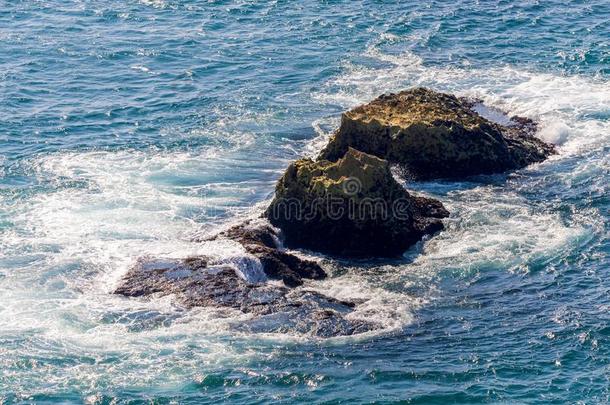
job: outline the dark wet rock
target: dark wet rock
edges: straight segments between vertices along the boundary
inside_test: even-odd
[[[233,226],[226,230],[221,232],[216,236],[212,238],[224,237],[238,242],[245,246],[253,246],[253,245],[271,248],[277,248],[279,245],[279,239],[278,230],[274,228],[271,224],[249,220],[237,225]]]
[[[536,128],[533,121],[515,116],[508,125],[495,123],[479,115],[473,108],[477,101],[469,101],[423,88],[417,88],[395,94],[383,95],[372,101],[343,114],[340,127],[321,154],[319,160],[336,161],[345,155],[349,147],[386,159],[392,163],[397,163],[412,179],[459,178],[471,175],[498,173],[543,161],[554,152],[554,147],[533,136]]]
[[[115,294],[133,297],[145,296],[158,293],[170,294],[176,292],[180,283],[188,284],[193,282],[193,276],[205,272],[208,267],[207,263],[210,258],[201,256],[203,257],[195,257],[179,260],[174,259],[154,260],[150,258],[141,258],[137,262],[122,279],[119,287],[115,290]]]
[[[310,279],[319,280],[326,277],[324,270],[314,261],[303,259],[293,254],[283,251],[280,247],[278,230],[265,221],[248,221],[232,227],[209,239],[214,240],[221,238],[233,240],[243,245],[246,251],[259,260],[267,277],[281,280],[289,287],[295,287],[303,284],[303,279]]]
[[[248,283],[234,268],[210,264],[210,257],[195,257],[182,260],[165,260],[141,259],[123,278],[115,293],[130,297],[175,295],[177,302],[187,308],[200,307],[228,308],[253,315],[252,318],[234,326],[238,329],[259,332],[294,332],[323,337],[350,335],[377,329],[379,325],[363,320],[350,320],[345,317],[354,311],[355,303],[337,300],[314,291],[299,289],[292,289],[268,283]]]
[[[291,164],[277,184],[275,197],[265,214],[271,223],[282,230],[287,246],[310,249],[321,252],[350,257],[389,257],[399,255],[425,235],[440,231],[443,227],[441,219],[449,215],[439,201],[410,195],[394,178],[387,161],[350,148],[343,157],[334,162],[302,159]]]
[[[353,311],[354,304],[333,299],[314,292],[292,289],[303,284],[303,279],[321,279],[326,277],[324,270],[314,261],[303,259],[282,249],[279,242],[278,230],[262,218],[244,222],[201,241],[204,252],[208,248],[209,254],[181,259],[163,259],[141,258],[121,280],[114,293],[128,297],[157,296],[173,295],[177,303],[186,308],[199,307],[228,308],[254,315],[251,319],[235,326],[237,329],[270,332],[291,331],[322,336],[348,335],[374,329],[375,325],[361,321],[348,321],[342,316]],[[267,278],[281,280],[283,284],[267,282]],[[286,321],[278,325],[280,319]]]

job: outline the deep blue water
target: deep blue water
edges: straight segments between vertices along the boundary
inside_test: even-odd
[[[607,0],[579,1],[255,1],[97,0],[87,1],[3,1],[0,10],[0,403],[41,402],[135,403],[270,402],[384,402],[402,400],[408,403],[604,403],[610,401],[610,252],[608,217],[610,205],[610,5]],[[417,85],[482,98],[489,105],[541,121],[540,137],[560,144],[558,157],[510,175],[480,178],[461,183],[424,183],[407,185],[441,199],[452,212],[445,231],[408,253],[400,264],[344,264],[321,258],[332,279],[308,285],[337,297],[365,299],[356,315],[383,322],[385,330],[368,336],[318,340],[306,336],[236,333],[228,327],[241,316],[205,310],[183,312],[168,299],[126,300],[109,294],[118,279],[140,255],[182,256],[199,251],[191,236],[257,211],[271,195],[275,181],[290,160],[317,152],[338,123],[341,112],[380,94]]]

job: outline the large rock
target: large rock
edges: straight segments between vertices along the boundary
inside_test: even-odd
[[[535,125],[531,120],[515,117],[507,126],[494,123],[478,114],[471,104],[454,96],[422,88],[417,88],[396,94],[382,95],[368,104],[360,106],[343,114],[340,127],[320,156],[320,160],[338,161],[351,147],[400,165],[412,179],[459,178],[471,175],[496,173],[523,167],[529,164],[543,161],[554,152],[554,147],[534,137]]]
[[[271,223],[282,229],[286,245],[342,256],[357,257],[381,256],[386,257],[399,255],[425,235],[441,230],[443,226],[440,219],[449,215],[441,203],[435,200],[412,196],[394,179],[387,161],[351,148],[336,162],[301,159],[291,164],[277,184],[275,197],[265,214]]]
[[[178,303],[187,308],[198,307],[227,308],[253,315],[250,319],[234,325],[236,329],[257,332],[294,332],[323,337],[355,334],[373,330],[381,327],[369,321],[345,318],[354,311],[355,304],[351,302],[341,301],[316,292],[303,289],[292,289],[266,282],[250,282],[236,268],[221,264],[215,264],[212,258],[202,256],[185,259],[140,259],[123,278],[114,293],[130,297],[174,295]]]

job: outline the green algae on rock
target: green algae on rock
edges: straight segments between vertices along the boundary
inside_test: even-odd
[[[459,178],[471,175],[499,173],[543,161],[554,152],[554,147],[533,136],[535,125],[530,119],[515,117],[511,120],[511,125],[502,125],[488,120],[477,113],[471,104],[452,95],[436,92],[422,87],[393,94],[383,95],[369,103],[355,108],[343,114],[340,127],[320,155],[319,160],[338,161],[351,147],[398,164],[412,179]]]
[[[440,219],[449,215],[439,201],[410,195],[394,178],[387,161],[371,155],[349,148],[342,158],[334,162],[323,160],[302,159],[292,163],[278,182],[274,199],[265,214],[271,223],[282,229],[286,245],[342,256],[359,257],[392,257],[400,254],[427,234],[436,232],[444,228]]]

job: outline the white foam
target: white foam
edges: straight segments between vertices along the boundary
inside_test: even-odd
[[[150,72],[150,69],[145,66],[141,65],[133,65],[132,64],[131,69],[140,71],[146,73]]]
[[[558,145],[564,145],[569,138],[571,130],[569,126],[564,123],[560,121],[558,122],[551,122],[543,124],[538,134],[538,137],[545,141]]]
[[[219,239],[214,241],[206,242],[202,245],[202,249],[208,255],[212,257],[211,266],[220,266],[224,267],[229,266],[235,269],[242,279],[249,283],[259,283],[267,280],[266,274],[264,273],[262,264],[259,259],[252,255],[247,253],[244,247],[235,241]]]
[[[148,6],[153,6],[151,7],[162,9],[167,7],[167,5],[165,1],[163,0],[140,0],[140,3],[145,5]]]
[[[342,300],[358,303],[353,312],[346,315],[346,319],[368,321],[378,325],[382,328],[368,333],[364,337],[395,331],[411,323],[414,318],[414,312],[428,301],[429,291],[423,296],[413,296],[401,291],[389,291],[386,286],[400,279],[406,267],[397,267],[387,266],[376,270],[380,272],[385,272],[385,281],[381,283],[361,268],[357,267],[349,268],[346,274],[319,282],[313,283],[309,287],[323,294]],[[362,337],[355,336],[350,339],[357,339]]]
[[[529,266],[540,258],[553,257],[584,235],[585,228],[578,226],[569,227],[563,224],[559,215],[534,213],[524,200],[504,196],[500,200],[488,194],[499,192],[485,187],[478,190],[463,191],[465,201],[451,202],[446,205],[458,219],[447,224],[447,230],[427,243],[423,254],[415,259],[414,266],[427,266],[439,271],[453,270],[464,276],[472,272],[484,271],[491,268],[515,272],[529,272]]]
[[[225,181],[222,192],[206,199],[202,190],[216,186],[215,179],[206,178],[205,174],[221,169],[226,162],[212,151],[208,153],[113,152],[71,152],[42,156],[27,162],[47,191],[14,202],[1,201],[13,226],[0,231],[0,267],[11,268],[0,280],[0,328],[4,340],[16,336],[27,341],[27,345],[11,347],[10,356],[0,356],[0,368],[8,368],[12,359],[39,356],[57,357],[58,351],[66,350],[70,356],[103,359],[119,354],[131,360],[94,363],[82,362],[59,373],[22,369],[15,372],[16,378],[38,378],[55,387],[75,390],[74,381],[86,382],[100,375],[113,376],[123,384],[135,386],[158,377],[168,383],[184,383],[186,376],[201,369],[210,370],[223,365],[245,361],[256,353],[235,348],[225,342],[230,323],[249,316],[233,311],[220,311],[206,308],[185,312],[175,306],[172,297],[149,300],[128,299],[111,294],[119,277],[142,256],[182,258],[200,254],[211,254],[229,261],[248,279],[261,280],[256,266],[244,258],[244,249],[221,241],[207,245],[195,242],[190,237],[200,226],[191,212],[200,212],[200,218],[212,225],[218,221],[208,209],[209,205],[224,208],[237,204],[241,212],[248,208],[248,196],[253,185],[243,182],[230,187]],[[186,186],[174,187],[168,178],[187,177]],[[169,372],[178,364],[184,372]],[[200,177],[200,182],[191,181],[192,176]]]
[[[26,266],[21,274],[27,279],[35,279],[50,268],[66,266],[81,266],[98,272],[105,291],[110,291],[118,279],[139,256],[182,257],[201,254],[205,246],[192,240],[191,236],[204,224],[212,228],[218,222],[217,213],[241,215],[249,209],[250,189],[256,185],[245,182],[220,185],[222,194],[213,189],[218,184],[202,175],[199,182],[192,182],[191,176],[220,169],[226,163],[211,151],[208,156],[190,153],[150,153],[124,151],[110,152],[61,153],[39,157],[29,163],[39,178],[56,190],[35,195],[8,208],[13,226],[7,231],[0,233],[0,260],[25,260],[24,257],[41,257],[36,266]],[[232,259],[246,279],[261,280],[255,263],[236,254]],[[187,179],[187,186],[173,186],[165,178],[180,180],[180,175]],[[77,287],[81,280],[68,280]],[[213,196],[206,195],[211,189]]]
[[[503,111],[496,108],[490,107],[483,104],[475,104],[473,108],[478,114],[494,122],[504,125],[509,126],[514,125],[514,123],[507,114]]]
[[[259,259],[254,256],[246,252],[243,246],[236,242],[224,239],[204,242],[197,246],[197,252],[192,255],[202,254],[209,260],[207,270],[214,272],[227,267],[234,269],[241,278],[249,283],[260,283],[268,280]],[[184,257],[168,258],[158,258],[142,259],[141,269],[144,271],[152,271],[160,269],[166,269],[171,270],[165,273],[166,277],[176,279],[188,277],[193,275],[193,271],[184,266],[183,261]]]

